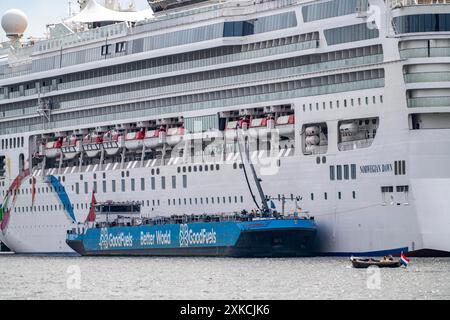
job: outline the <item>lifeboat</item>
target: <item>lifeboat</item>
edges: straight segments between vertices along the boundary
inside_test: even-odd
[[[250,135],[256,138],[257,136],[261,139],[266,140],[268,136],[267,133],[267,118],[255,118],[250,121],[249,126],[248,133],[249,131]]]
[[[64,139],[62,145],[61,150],[64,155],[65,159],[70,160],[74,159],[74,158],[80,154],[80,142],[77,137],[73,135],[74,136],[67,137]]]
[[[107,132],[103,137],[103,140],[102,145],[107,155],[113,156],[119,153],[120,149],[124,147],[124,139],[123,135],[116,131],[109,131],[111,132]]]
[[[239,122],[239,128],[240,128],[245,131],[249,129],[251,125],[251,122],[249,117],[245,117],[240,120],[239,120],[238,124]]]
[[[125,146],[128,150],[132,151],[136,151],[142,149],[144,145],[144,141],[146,133],[145,128],[141,128],[139,131],[135,132],[128,133],[125,138]]]
[[[47,158],[54,158],[58,157],[61,153],[61,149],[63,144],[63,138],[61,137],[55,141],[49,142],[45,144],[44,153]]]
[[[267,127],[267,118],[256,118],[258,119],[253,119],[250,124],[250,127],[258,129],[265,128]]]
[[[183,139],[185,132],[185,131],[184,127],[173,127],[175,128],[170,128],[167,130],[167,134],[166,143],[170,146],[172,147],[175,146],[180,143]]]
[[[100,153],[102,146],[103,141],[103,137],[100,135],[96,133],[92,133],[84,137],[82,144],[83,151],[86,153],[87,157],[92,158],[97,157]]]
[[[276,129],[280,130],[279,131],[279,134],[283,136],[291,136],[293,137],[295,133],[295,115],[289,115],[287,116],[283,116],[279,117],[276,121]]]
[[[148,130],[145,135],[144,143],[147,148],[151,149],[155,149],[160,146],[161,146],[166,143],[166,130],[164,126],[163,126],[156,130]]]

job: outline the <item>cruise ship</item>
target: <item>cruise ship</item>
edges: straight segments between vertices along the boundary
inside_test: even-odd
[[[116,1],[108,0],[105,6],[92,0],[80,1],[80,13],[49,27],[45,39],[22,40],[27,20],[21,11],[8,11],[1,21],[10,40],[0,46],[0,240],[16,253],[73,254],[66,242],[67,231],[86,222],[93,192],[99,202],[140,202],[143,217],[153,218],[176,215],[227,214],[258,209],[256,182],[248,178],[237,141],[237,129],[243,131],[250,146],[248,155],[255,167],[270,205],[285,214],[300,212],[314,216],[318,231],[314,250],[323,256],[405,254],[420,256],[450,255],[450,0],[253,0],[249,1],[149,0],[149,10],[139,11],[115,8]]]

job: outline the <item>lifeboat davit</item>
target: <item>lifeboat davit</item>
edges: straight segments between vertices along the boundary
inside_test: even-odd
[[[95,133],[92,133],[84,137],[82,144],[83,151],[86,153],[87,157],[92,158],[96,157],[100,154],[102,147],[103,138],[102,136]]]
[[[225,135],[226,139],[232,139],[236,138],[236,131],[239,126],[239,121],[229,121],[226,126],[226,128]]]
[[[115,155],[119,153],[120,149],[124,147],[124,139],[123,135],[116,131],[110,131],[103,136],[103,141],[102,145],[106,153],[111,156]]]
[[[63,144],[63,137],[59,138],[55,141],[49,142],[45,144],[45,148],[44,153],[47,158],[54,158],[58,157],[61,153],[61,149]]]
[[[142,149],[144,145],[144,141],[146,133],[145,132],[145,128],[141,128],[139,131],[135,132],[128,133],[125,138],[125,146],[128,150],[132,151],[136,151]]]

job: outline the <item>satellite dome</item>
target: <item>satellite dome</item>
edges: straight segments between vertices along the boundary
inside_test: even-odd
[[[2,17],[1,24],[7,36],[12,39],[21,37],[25,31],[28,25],[28,19],[25,13],[18,9],[11,9],[6,11]]]

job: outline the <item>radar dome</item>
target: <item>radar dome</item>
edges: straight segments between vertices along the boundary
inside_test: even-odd
[[[25,31],[28,25],[28,19],[26,15],[23,11],[16,9],[11,9],[6,11],[2,17],[1,22],[2,27],[9,38],[13,39],[21,37]]]

